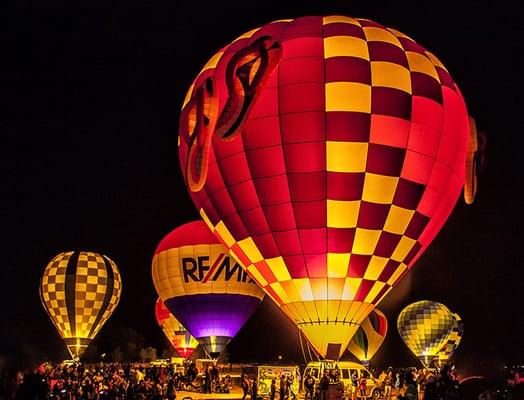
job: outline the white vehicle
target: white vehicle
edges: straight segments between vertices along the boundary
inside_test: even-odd
[[[353,393],[358,390],[358,384],[354,387],[352,380],[353,374],[357,379],[357,383],[363,376],[366,380],[366,398],[379,399],[381,395],[380,384],[378,380],[362,365],[356,362],[348,361],[318,361],[316,362],[310,362],[305,369],[303,382],[309,374],[315,379],[315,383],[318,384],[325,371],[329,373],[338,369],[338,374],[340,382],[342,382],[344,386],[344,392],[347,399],[353,399]]]

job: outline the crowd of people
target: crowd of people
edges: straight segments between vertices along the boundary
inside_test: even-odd
[[[232,379],[230,375],[221,374],[215,365],[204,366],[199,373],[194,362],[181,367],[121,364],[103,364],[91,366],[42,363],[28,373],[17,372],[14,377],[14,381],[2,383],[8,394],[0,396],[0,400],[175,400],[178,391],[196,391],[206,393],[229,393],[232,388]],[[445,366],[439,371],[432,369],[388,369],[382,372],[375,378],[368,373],[351,375],[349,383],[343,386],[339,370],[325,370],[318,380],[308,374],[304,375],[302,388],[304,400],[326,400],[334,398],[343,398],[347,400],[362,400],[371,397],[369,387],[370,381],[379,391],[379,398],[386,400],[457,400],[466,398],[452,367]],[[292,383],[288,377],[282,375],[281,379],[273,379],[266,400],[295,400],[299,394],[292,391]],[[247,374],[242,374],[240,381],[242,400],[258,400],[262,398],[259,392],[259,383],[256,377],[248,378]],[[475,400],[493,400],[502,398],[487,387]],[[343,390],[339,397],[330,391],[338,384]]]
[[[25,374],[21,373],[17,374],[11,399],[18,400],[166,400],[174,400],[178,391],[197,391],[207,393],[215,392],[228,393],[231,388],[231,378],[228,374],[220,378],[217,368],[212,366],[207,367],[203,374],[199,374],[194,363],[190,363],[182,368],[176,368],[172,366],[133,366],[129,364],[109,364],[99,365],[88,368],[80,364],[66,365],[55,365],[48,363],[42,363],[31,372]]]

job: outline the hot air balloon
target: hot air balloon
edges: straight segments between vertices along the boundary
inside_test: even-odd
[[[431,362],[445,346],[451,337],[456,321],[450,310],[444,305],[437,302],[424,300],[413,303],[404,308],[399,315],[397,322],[398,331],[402,339],[410,350],[416,355],[425,367],[429,366]]]
[[[153,281],[157,291],[165,305],[173,315],[204,348],[213,357],[217,357],[258,307],[264,295],[260,288],[253,282],[242,268],[229,256],[228,252],[201,220],[183,225],[169,233],[160,243],[156,249],[152,264]]]
[[[370,359],[372,358],[381,346],[387,333],[387,320],[384,314],[379,310],[376,307],[363,322],[351,340],[348,347],[349,351],[364,365],[369,364]]]
[[[164,333],[179,355],[184,358],[190,357],[198,345],[198,341],[190,334],[170,312],[165,306],[160,298],[158,298],[155,307],[155,314],[157,321]]]
[[[118,305],[122,289],[122,281],[116,264],[107,256],[91,252],[75,252],[71,251],[58,254],[52,259],[45,269],[40,285],[40,298],[44,307],[66,345],[72,357],[78,359]]]
[[[464,330],[463,323],[459,315],[455,313],[452,318],[454,318],[452,332],[447,342],[444,346],[441,351],[439,351],[435,360],[439,368],[441,368],[450,361],[453,354],[460,343],[461,342]]]
[[[204,221],[250,275],[302,331],[317,351],[326,358],[338,359],[364,319],[406,273],[431,242],[452,211],[464,184],[469,128],[468,114],[461,93],[443,64],[430,52],[402,33],[369,20],[337,16],[328,16],[276,21],[242,35],[213,56],[193,82],[184,102],[180,120],[179,153],[181,166],[190,195]]]

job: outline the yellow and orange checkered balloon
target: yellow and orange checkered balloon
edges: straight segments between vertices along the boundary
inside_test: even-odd
[[[91,252],[70,252],[61,253],[54,257],[47,266],[41,279],[39,292],[42,304],[65,343],[72,357],[79,358],[110,316],[118,304],[122,289],[122,281],[116,264],[106,256]]]
[[[314,16],[273,22],[244,34],[223,48],[208,61],[189,89],[180,118],[179,152],[181,167],[191,196],[204,221],[250,275],[304,333],[313,346],[324,357],[338,359],[365,318],[412,266],[436,235],[450,214],[464,185],[469,135],[469,118],[460,90],[438,58],[404,34],[369,20],[339,16]]]

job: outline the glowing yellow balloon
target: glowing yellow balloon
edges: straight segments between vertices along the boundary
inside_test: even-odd
[[[388,324],[385,315],[377,308],[375,308],[361,325],[349,343],[348,350],[360,361],[364,364],[368,364],[370,360],[380,348],[386,336]]]
[[[122,285],[120,274],[115,263],[106,256],[91,252],[75,252],[71,251],[58,254],[52,259],[45,269],[40,285],[40,295],[41,301],[50,318],[63,339],[72,357],[76,358],[80,357],[91,341],[96,335],[117,306],[121,295]]]
[[[455,320],[450,310],[444,305],[440,303],[431,301],[419,301],[409,305],[401,311],[397,321],[397,328],[402,339],[410,350],[417,356],[424,366],[429,366],[431,362],[444,347],[451,337]]]

